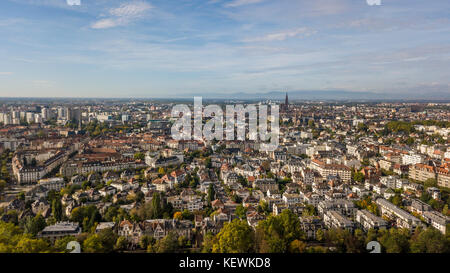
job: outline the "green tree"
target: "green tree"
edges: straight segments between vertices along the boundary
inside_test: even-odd
[[[0,193],[2,193],[6,187],[7,185],[6,181],[2,179],[0,181]]]
[[[238,216],[240,219],[245,220],[246,218],[247,208],[246,208],[241,204],[239,204],[236,208],[235,212],[236,216]]]
[[[138,152],[134,154],[134,159],[137,160],[144,160],[145,158],[145,154],[140,152]]]
[[[54,243],[54,247],[55,251],[61,252],[65,252],[67,253],[71,251],[67,249],[67,244],[72,241],[76,241],[76,238],[72,236],[67,236],[56,240]]]
[[[254,251],[254,233],[252,229],[245,221],[235,219],[231,222],[225,223],[224,226],[218,234],[212,248],[212,253],[249,253]]]
[[[61,221],[63,217],[63,210],[61,202],[59,199],[53,199],[52,204],[52,215],[55,217],[56,221]]]
[[[380,236],[378,240],[384,249],[388,253],[405,253],[409,252],[409,230],[405,229],[391,229],[389,230],[384,230],[380,232],[381,238]]]
[[[14,252],[19,253],[47,253],[51,252],[51,248],[50,246],[45,240],[41,239],[33,239],[28,236],[24,235],[18,242],[14,249]]]
[[[153,237],[148,235],[145,235],[141,237],[139,241],[139,246],[143,249],[147,249],[149,245],[153,245],[155,242],[154,238]]]
[[[449,242],[446,238],[441,232],[436,229],[432,228],[428,228],[421,231],[415,240],[411,239],[411,252],[416,253],[448,253],[449,249]]]
[[[291,211],[286,209],[276,216],[270,216],[266,219],[259,222],[256,229],[257,237],[256,244],[259,252],[283,253],[288,251],[291,243],[295,240],[304,240],[304,233],[302,232],[300,222],[297,215],[296,215]]]
[[[209,206],[214,199],[215,201],[215,192],[213,184],[210,184],[208,189],[208,193],[207,198],[208,204]]]
[[[104,253],[106,252],[104,247],[103,247],[101,239],[98,234],[92,234],[94,235],[90,235],[83,243],[83,252],[92,253]]]
[[[363,173],[359,172],[355,172],[353,176],[354,181],[359,182],[360,182],[360,183],[364,181],[364,177],[365,178]]]
[[[118,238],[114,247],[115,250],[120,251],[126,250],[128,245],[128,242],[126,238],[122,236],[118,237]]]
[[[34,236],[36,236],[37,235],[39,231],[43,230],[46,226],[46,222],[44,217],[40,214],[39,214],[34,217],[28,217],[25,223],[24,228],[25,233],[28,233]]]
[[[157,253],[173,253],[177,252],[178,248],[178,237],[176,233],[174,232],[169,232],[169,234],[163,238],[156,242],[155,249]]]

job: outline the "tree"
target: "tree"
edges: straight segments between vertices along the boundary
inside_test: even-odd
[[[256,230],[257,234],[257,238],[256,242],[259,253],[260,252],[283,253],[289,251],[290,244],[295,240],[300,240],[304,239],[304,234],[301,228],[300,222],[297,216],[291,211],[286,209],[276,216],[270,216],[266,219],[258,223]]]
[[[94,234],[90,236],[83,242],[83,252],[92,253],[104,253],[106,252],[104,246],[103,248],[102,242],[98,234]]]
[[[363,173],[359,172],[355,172],[353,177],[354,181],[360,182],[360,183],[364,181],[364,177],[365,178]]]
[[[162,213],[161,202],[160,194],[156,192],[153,193],[152,202],[152,208],[151,206],[152,213],[151,211],[152,217],[153,219],[157,219],[162,217]]]
[[[424,183],[425,188],[432,187],[436,187],[437,185],[437,183],[436,179],[432,178],[428,178],[430,179],[427,179]]]
[[[325,234],[324,231],[322,229],[318,229],[316,232],[316,240],[320,242],[322,242],[323,241],[325,237],[324,238]]]
[[[105,252],[112,252],[116,243],[117,239],[117,235],[115,234],[111,228],[104,228],[106,229],[102,229],[98,234],[104,248]]]
[[[174,219],[181,220],[182,218],[182,213],[179,211],[178,211],[174,213],[173,218]]]
[[[40,239],[33,239],[31,234],[23,233],[23,230],[12,223],[6,223],[0,220],[0,253],[46,253],[51,252],[51,248],[49,244],[44,240]]]
[[[216,242],[216,238],[211,232],[207,232],[205,236],[202,244],[202,248],[201,252],[204,253],[211,253],[213,248],[213,246]]]
[[[163,238],[158,241],[154,247],[157,253],[173,253],[177,251],[178,249],[178,240],[177,236],[175,232],[169,232],[169,234]]]
[[[19,253],[47,253],[51,252],[51,250],[50,246],[45,240],[41,239],[33,239],[28,236],[23,236],[18,242],[16,246],[15,247],[14,252]]]
[[[21,200],[25,200],[25,196],[24,192],[20,192],[17,196],[18,199]]]
[[[441,232],[436,229],[432,228],[428,228],[421,231],[415,240],[412,237],[411,242],[411,252],[416,253],[448,253],[449,249],[449,242]]]
[[[449,214],[449,211],[448,204],[445,204],[442,210],[442,214],[447,215]]]
[[[398,194],[394,195],[396,196],[391,197],[391,202],[396,206],[401,206],[402,204],[402,197]]]
[[[61,252],[65,252],[67,253],[71,251],[72,250],[68,250],[67,247],[68,243],[72,241],[76,241],[75,237],[71,236],[67,236],[56,240],[54,243],[54,249],[57,251]]]
[[[4,180],[0,180],[0,193],[3,192],[7,185],[6,181]]]
[[[301,241],[296,239],[297,240],[292,241],[290,245],[289,246],[289,252],[292,253],[304,253],[306,249],[307,245],[305,242]]]
[[[383,247],[386,253],[407,253],[409,250],[409,230],[405,229],[391,229],[389,230],[384,230],[380,232],[381,238],[380,236],[378,240]]]
[[[118,238],[114,247],[115,250],[121,251],[126,249],[128,245],[128,242],[126,238],[122,236],[118,237]]]
[[[62,205],[60,200],[55,198],[52,202],[52,213],[56,220],[57,221],[61,221],[63,216],[63,214]]]
[[[24,229],[25,233],[28,233],[34,236],[36,236],[37,235],[39,231],[43,230],[46,226],[46,222],[44,217],[40,214],[39,214],[34,217],[28,217],[25,223]]]
[[[113,251],[116,243],[117,237],[111,229],[108,228],[101,230],[98,234],[94,234],[90,235],[84,240],[83,245],[83,251],[89,253],[109,253]]]
[[[208,190],[208,197],[207,202],[208,200],[208,204],[209,206],[214,199],[215,201],[215,192],[213,184],[210,184]]]
[[[192,220],[190,221],[194,220],[194,214],[188,210],[186,208],[184,211],[183,209],[182,215],[182,219],[187,220]]]
[[[238,216],[240,219],[245,220],[246,218],[247,208],[246,208],[241,204],[239,204],[236,208],[235,212],[236,216]]]
[[[94,205],[90,205],[88,206],[78,207],[72,210],[70,218],[71,221],[76,222],[77,222],[82,225],[84,231],[90,232],[93,227],[94,227],[96,223],[100,222],[101,218],[101,216],[96,206]]]
[[[254,251],[254,233],[251,227],[244,221],[235,218],[232,222],[226,223],[219,233],[217,234],[215,243],[213,244],[212,253],[249,253]]]
[[[138,152],[134,154],[134,159],[137,160],[144,160],[145,158],[145,154],[140,152]]]
[[[155,241],[153,237],[148,235],[145,235],[141,237],[139,241],[139,245],[142,249],[146,249],[150,246],[148,245],[152,245],[156,242]]]

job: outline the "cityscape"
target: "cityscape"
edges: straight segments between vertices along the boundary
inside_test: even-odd
[[[0,219],[0,253],[59,253],[107,253],[113,255],[144,254],[160,264],[175,265],[179,269],[212,269],[218,261],[199,258],[219,255],[252,254],[250,264],[223,262],[222,267],[257,268],[278,268],[275,254],[316,255],[378,253],[450,253],[450,53],[448,1],[292,0],[212,0],[206,1],[118,0],[104,1],[64,0],[7,0],[0,3]],[[157,259],[162,252],[180,256],[168,262]]]
[[[248,140],[173,140],[170,129],[176,119],[171,112],[175,102],[119,100],[88,100],[80,102],[43,100],[37,102],[18,99],[3,104],[1,110],[1,215],[2,235],[11,234],[21,238],[2,238],[1,252],[64,252],[69,241],[78,241],[85,252],[144,252],[269,253],[278,252],[311,253],[344,252],[357,253],[366,252],[367,242],[378,241],[386,253],[425,252],[448,252],[450,173],[450,149],[448,144],[450,105],[446,103],[426,103],[290,102],[287,93],[284,101],[266,101],[257,103],[280,104],[279,146],[273,151],[260,151],[261,142]]]

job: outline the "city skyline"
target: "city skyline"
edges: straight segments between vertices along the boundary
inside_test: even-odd
[[[220,94],[235,93],[260,94],[275,91],[320,90],[324,91],[337,90],[386,94],[398,94],[404,97],[435,93],[450,94],[449,70],[450,42],[449,14],[445,12],[450,6],[447,1],[383,1],[380,6],[369,6],[365,0],[334,1],[330,0],[310,1],[235,0],[187,1],[115,1],[81,1],[79,5],[70,5],[64,0],[7,0],[0,3],[0,34],[3,40],[0,50],[0,97],[160,97],[206,93]]]

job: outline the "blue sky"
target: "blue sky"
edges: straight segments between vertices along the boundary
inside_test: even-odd
[[[363,0],[119,0],[81,0],[81,5],[68,5],[67,1],[75,3],[79,0],[1,0],[0,5],[0,96],[67,97],[162,97],[169,95],[193,93],[264,92],[283,90],[336,90],[409,93],[450,92],[450,0],[381,0],[381,6],[370,6]]]

